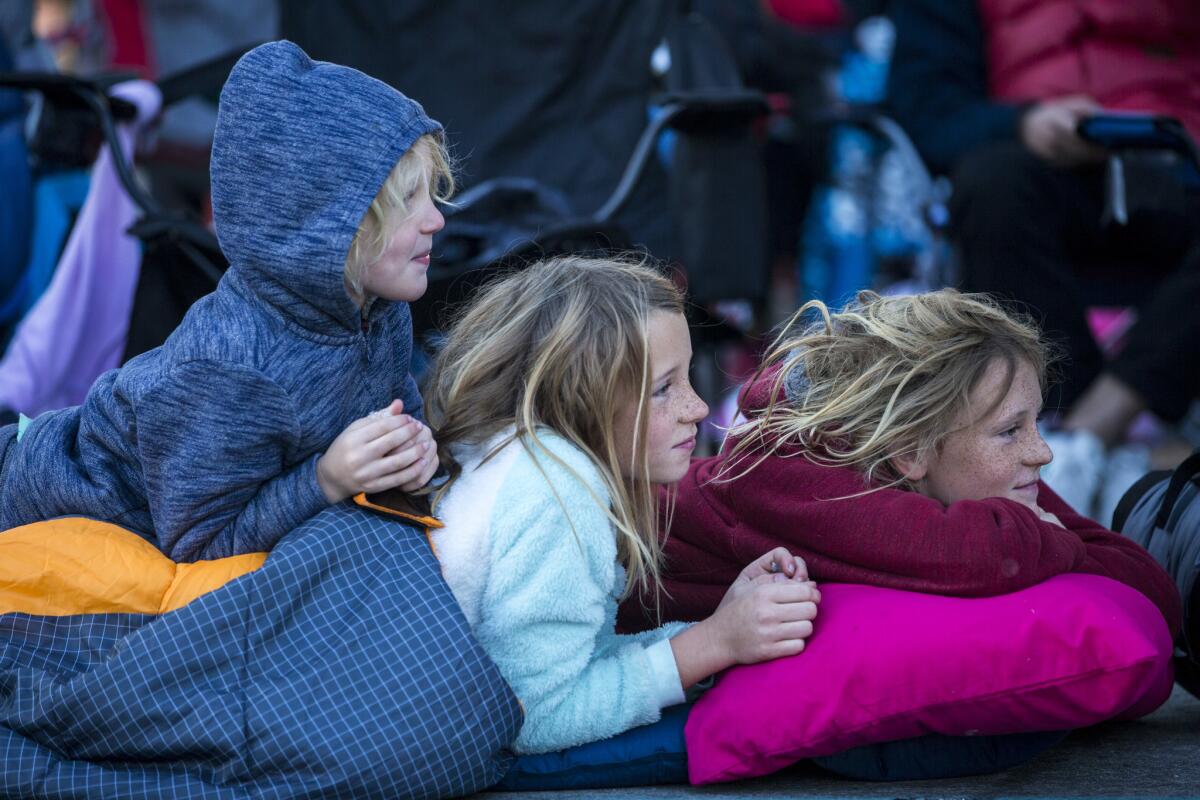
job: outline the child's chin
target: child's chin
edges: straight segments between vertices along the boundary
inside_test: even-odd
[[[1014,489],[1009,491],[1006,496],[1011,499],[1021,503],[1036,503],[1038,498],[1038,490],[1035,483],[1032,487],[1025,489]]]
[[[677,468],[662,469],[656,470],[650,476],[651,482],[655,484],[668,485],[677,483],[687,474],[688,464],[684,463],[683,465]]]

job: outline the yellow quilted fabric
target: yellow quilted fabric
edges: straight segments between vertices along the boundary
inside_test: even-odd
[[[19,612],[35,615],[52,616],[97,613],[163,613],[180,608],[194,599],[262,566],[267,553],[256,553],[186,564],[175,563],[142,537],[115,525],[83,518],[62,518],[16,528],[0,533],[0,614]]]

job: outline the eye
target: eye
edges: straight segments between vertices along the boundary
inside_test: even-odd
[[[672,383],[669,381],[656,388],[652,393],[652,397],[665,397],[668,393]]]

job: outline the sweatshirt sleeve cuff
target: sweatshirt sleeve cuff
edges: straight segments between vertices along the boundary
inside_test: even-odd
[[[653,689],[659,708],[664,708],[684,702],[685,698],[673,652],[668,638],[647,646],[645,650],[650,662]]]
[[[317,479],[317,461],[321,455],[317,454],[311,457],[297,468],[296,482],[298,490],[295,498],[299,518],[301,522],[307,519],[326,508],[329,504],[322,491]]]

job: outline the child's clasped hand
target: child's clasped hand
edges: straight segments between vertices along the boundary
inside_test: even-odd
[[[734,663],[752,663],[799,653],[804,649],[806,639],[812,634],[821,596],[816,584],[808,580],[807,568],[803,560],[790,554],[785,548],[776,548],[746,566],[732,584],[710,619],[717,642],[726,649],[729,659]]]
[[[395,399],[389,406],[352,422],[333,442],[317,463],[317,481],[329,503],[336,503],[360,492],[378,492],[398,487],[408,492],[421,488],[431,479],[438,466],[436,448],[431,431],[425,424],[403,412],[403,402]]]

